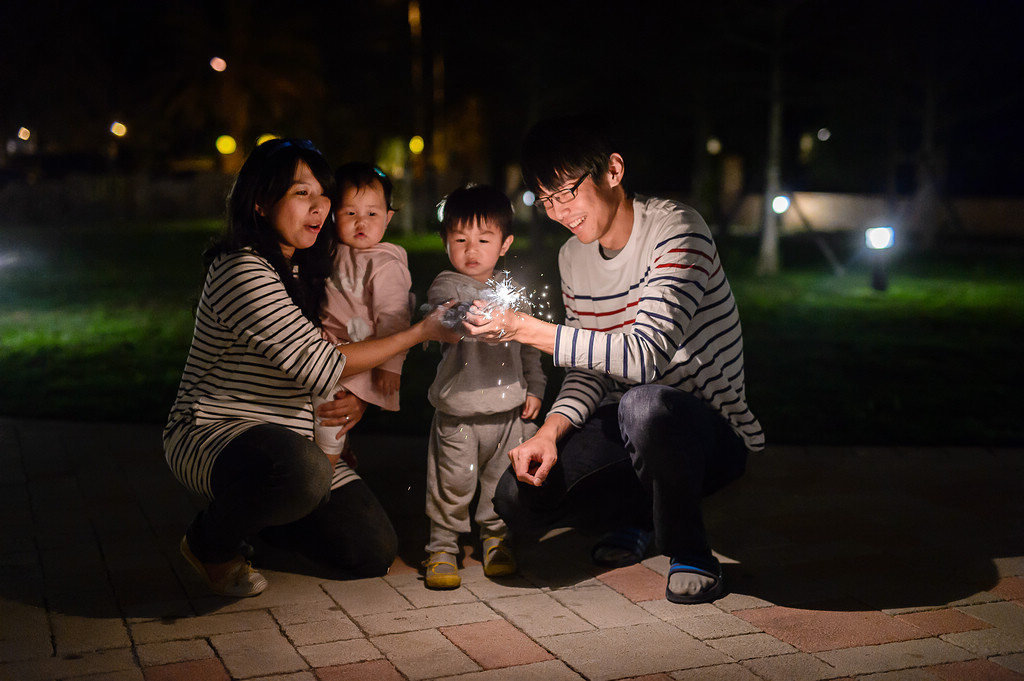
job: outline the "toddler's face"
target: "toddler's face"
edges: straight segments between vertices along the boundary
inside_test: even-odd
[[[353,248],[367,248],[380,242],[394,212],[388,209],[383,189],[379,183],[374,182],[370,186],[359,188],[347,184],[343,186],[338,204],[335,208],[334,215],[340,241]]]
[[[474,221],[453,226],[448,232],[445,245],[450,261],[457,271],[484,283],[491,277],[499,258],[505,254],[513,242],[512,234],[502,240],[501,232],[498,227],[487,221]]]

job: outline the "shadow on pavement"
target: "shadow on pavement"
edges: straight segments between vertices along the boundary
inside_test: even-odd
[[[994,587],[999,578],[995,558],[1024,555],[1024,505],[1018,482],[1024,478],[1024,456],[1020,451],[997,453],[980,449],[938,450],[783,448],[752,456],[746,477],[706,501],[706,519],[714,548],[732,561],[723,566],[729,589],[780,605],[809,609],[858,610],[940,606]]]

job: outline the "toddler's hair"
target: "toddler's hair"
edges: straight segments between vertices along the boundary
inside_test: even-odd
[[[438,205],[440,222],[439,232],[445,240],[450,230],[459,225],[470,224],[475,221],[489,221],[500,228],[502,240],[513,234],[513,217],[514,213],[511,202],[503,192],[491,186],[468,184],[453,191]]]
[[[379,183],[382,188],[388,210],[393,210],[392,199],[393,185],[387,175],[378,168],[370,164],[361,162],[350,162],[339,167],[335,173],[335,181],[339,198],[344,190],[344,185],[350,185],[360,190],[373,186],[374,181]]]

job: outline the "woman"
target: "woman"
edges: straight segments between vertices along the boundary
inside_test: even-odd
[[[318,313],[333,248],[333,229],[321,230],[330,213],[333,176],[327,161],[308,141],[277,139],[255,148],[238,174],[229,197],[227,230],[206,255],[208,273],[198,309],[192,345],[164,434],[166,458],[176,477],[189,489],[210,499],[208,507],[197,515],[180,542],[181,553],[215,593],[236,598],[261,594],[268,582],[246,561],[247,537],[271,526],[299,551],[355,577],[385,574],[398,551],[396,533],[380,504],[363,481],[342,461],[331,461],[313,442],[312,395],[326,397],[340,378],[367,370],[425,340],[458,340],[458,335],[442,326],[437,313],[392,336],[345,345],[343,353],[319,334]],[[325,404],[318,413],[328,425],[355,425],[364,407],[352,396]]]

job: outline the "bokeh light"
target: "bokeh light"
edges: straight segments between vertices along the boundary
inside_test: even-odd
[[[210,61],[210,66],[214,71],[221,72],[225,71],[227,66],[226,62],[223,58],[217,57],[213,57]]]
[[[716,137],[712,137],[707,140],[706,147],[707,152],[711,155],[715,155],[719,154],[722,150],[722,144],[720,140]]]
[[[111,133],[118,137],[123,137],[127,134],[127,129],[126,125],[120,122],[116,121],[111,124],[110,129]]]
[[[814,144],[814,138],[810,133],[806,133],[800,136],[799,146],[802,157],[806,157],[813,150]]]
[[[219,153],[223,155],[232,155],[237,149],[237,142],[231,135],[222,135],[216,139],[216,147]]]
[[[790,199],[784,195],[777,195],[772,202],[772,208],[775,213],[780,215],[786,212],[790,206]]]
[[[31,136],[31,131],[25,127],[21,127],[18,131],[17,136],[20,140],[25,141],[29,140]]]
[[[266,142],[274,139],[278,139],[280,137],[274,134],[268,133],[259,136],[257,140],[257,146],[261,145]]]
[[[535,194],[531,191],[527,190],[522,195],[521,199],[523,204],[528,207],[533,206],[535,202],[536,198]]]
[[[416,155],[420,154],[424,151],[425,143],[423,137],[416,135],[411,138],[409,142],[409,149],[412,154]]]
[[[865,239],[867,247],[874,250],[878,250],[891,248],[894,244],[894,232],[893,227],[885,226],[875,227],[865,230]]]
[[[817,137],[819,141],[827,141],[831,136],[831,131],[827,128],[824,127],[819,129],[817,133]]]

